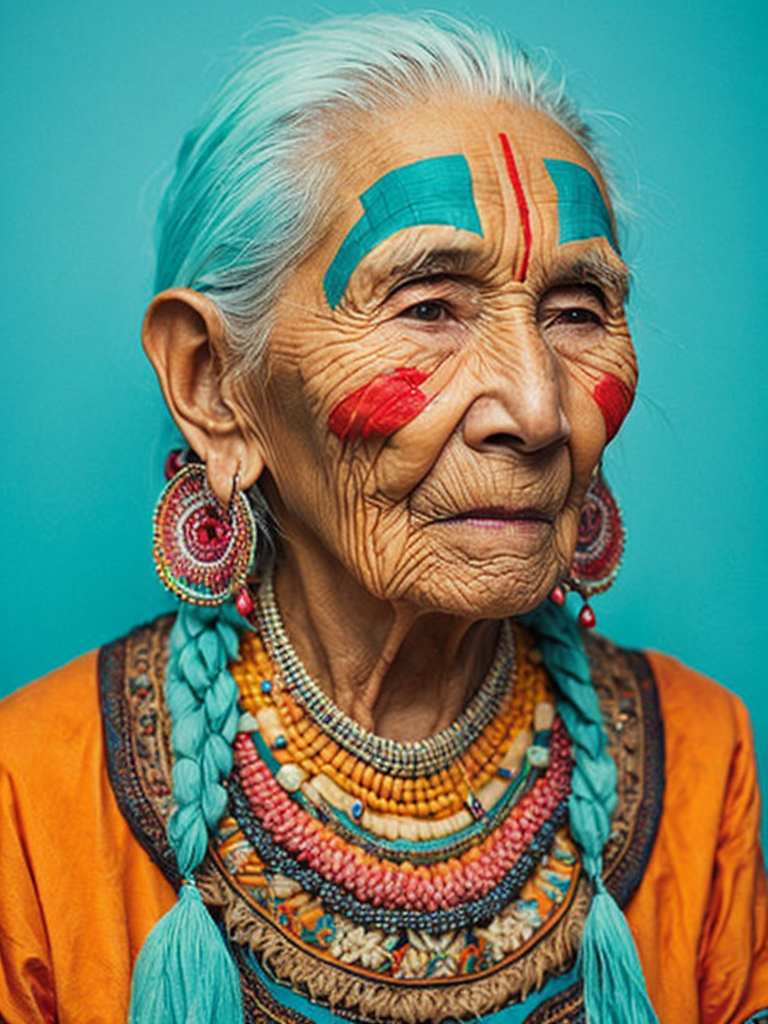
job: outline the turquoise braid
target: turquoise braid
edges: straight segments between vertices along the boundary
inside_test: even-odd
[[[244,1024],[239,974],[220,931],[205,907],[194,881],[194,872],[205,856],[209,835],[227,809],[227,792],[222,784],[233,766],[232,746],[238,725],[238,689],[227,665],[238,656],[239,631],[246,624],[230,601],[218,607],[181,606],[170,635],[170,654],[166,679],[166,697],[172,721],[171,737],[174,750],[173,791],[176,807],[168,824],[168,834],[183,880],[178,901],[154,926],[141,950],[134,968],[128,1024]]]
[[[591,681],[590,669],[576,624],[565,610],[548,601],[522,620],[535,634],[546,667],[558,691],[558,710],[571,737],[574,750],[574,769],[569,809],[571,833],[582,850],[585,869],[596,887],[602,884],[602,850],[610,834],[610,817],[617,803],[617,776],[615,764],[608,750],[599,701]]]
[[[177,806],[168,825],[168,834],[183,877],[189,878],[205,856],[209,832],[214,829],[227,809],[227,792],[222,784],[232,768],[232,747],[238,723],[237,686],[227,666],[239,653],[239,632],[246,624],[230,601],[218,607],[182,605],[170,636],[170,656],[166,684],[166,697],[172,720],[172,738],[175,760],[172,772],[174,797]]]
[[[592,883],[594,894],[581,941],[580,960],[587,1024],[659,1024],[647,994],[642,969],[628,924],[602,879],[603,859],[602,850],[610,834],[610,818],[617,802],[617,771],[608,749],[598,698],[591,681],[591,673],[576,624],[565,610],[548,601],[521,619],[534,633],[548,671],[558,691],[558,710],[572,739],[574,764],[569,810],[571,834],[582,850],[583,864]]]

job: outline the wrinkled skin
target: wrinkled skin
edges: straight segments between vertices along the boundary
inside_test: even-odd
[[[607,374],[633,395],[638,374],[623,309],[627,270],[605,237],[558,244],[557,192],[542,159],[564,159],[588,168],[606,194],[597,169],[572,137],[541,114],[503,104],[433,100],[395,115],[379,116],[337,145],[338,188],[329,228],[291,278],[280,300],[266,362],[257,380],[221,387],[216,411],[185,432],[208,465],[212,484],[223,497],[235,470],[245,487],[260,475],[284,538],[276,577],[278,598],[289,633],[308,668],[347,713],[384,735],[410,741],[451,722],[480,681],[492,654],[499,618],[534,609],[566,573],[574,550],[580,506],[608,437],[598,400]],[[358,196],[388,171],[424,158],[456,153],[467,157],[483,236],[444,225],[409,227],[387,238],[359,262],[337,307],[328,307],[322,277],[361,210]],[[399,430],[345,437],[330,429],[329,415],[348,396],[377,377],[415,369],[425,398]],[[520,212],[499,141],[501,131],[510,141],[530,212],[531,242],[528,266],[522,282],[523,236]],[[197,296],[196,332],[215,351],[215,318]],[[190,421],[174,407],[172,382],[163,387],[183,430]],[[152,357],[155,331],[149,310],[146,343]],[[158,297],[154,321],[171,316]],[[213,409],[210,383],[204,397]]]

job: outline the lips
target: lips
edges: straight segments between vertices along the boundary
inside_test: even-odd
[[[439,518],[442,522],[481,521],[515,522],[522,523],[526,522],[552,524],[553,516],[547,511],[536,508],[511,508],[503,506],[484,506],[470,509]]]

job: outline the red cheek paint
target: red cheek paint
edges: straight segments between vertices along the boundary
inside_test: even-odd
[[[516,277],[517,281],[521,282],[525,281],[530,256],[532,241],[532,233],[530,221],[530,214],[525,194],[509,140],[505,133],[500,133],[499,138],[501,143],[509,178],[514,191],[522,228],[524,244],[524,251],[519,271]]]
[[[373,436],[388,436],[407,423],[422,411],[429,400],[420,387],[430,375],[416,368],[400,368],[392,372],[379,375],[341,400],[332,410],[329,416],[329,430],[343,441],[360,438],[366,440]]]
[[[605,423],[607,436],[606,443],[610,442],[617,433],[633,402],[635,393],[633,389],[612,374],[604,374],[596,384],[592,394],[602,413]]]

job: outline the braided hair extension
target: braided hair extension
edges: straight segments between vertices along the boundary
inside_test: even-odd
[[[610,835],[610,818],[617,802],[617,771],[608,749],[598,697],[591,681],[590,669],[576,623],[564,609],[548,601],[519,620],[534,633],[547,669],[558,691],[558,710],[572,739],[574,764],[569,810],[570,833],[581,848],[584,866],[593,887],[594,896],[583,933],[580,955],[587,1024],[659,1024],[647,994],[641,966],[629,927],[616,902],[606,889],[602,878],[603,848]]]
[[[610,817],[617,803],[617,771],[608,749],[598,697],[592,684],[589,666],[576,624],[567,612],[549,600],[521,620],[534,634],[548,672],[559,693],[558,710],[572,740],[574,761],[574,768],[569,810],[571,832],[582,851],[585,869],[595,885],[602,872],[602,849],[610,834]]]
[[[239,631],[245,622],[230,601],[216,607],[204,607],[186,604],[179,610],[170,638],[171,653],[166,682],[166,696],[172,722],[172,740],[174,752],[173,789],[176,807],[168,826],[168,833],[183,878],[189,877],[205,856],[209,831],[215,829],[227,807],[227,792],[222,784],[231,770],[233,757],[232,748],[239,716],[237,684],[226,666],[238,657]]]
[[[166,697],[172,721],[171,737],[174,750],[173,789],[176,806],[167,829],[183,880],[178,902],[155,925],[141,949],[132,977],[129,1024],[222,1024],[243,1024],[240,975],[219,929],[208,912],[194,882],[194,872],[206,854],[209,830],[213,830],[227,808],[227,792],[222,784],[231,770],[233,759],[232,747],[238,723],[238,688],[227,666],[239,653],[239,630],[246,624],[230,601],[214,608],[182,604],[171,632],[170,655],[166,680]]]

